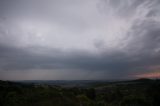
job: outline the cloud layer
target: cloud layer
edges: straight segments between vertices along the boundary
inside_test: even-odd
[[[160,59],[160,4],[159,0],[127,0],[123,1],[111,0],[97,0],[93,1],[89,0],[85,1],[75,0],[71,0],[67,1],[63,0],[59,1],[45,0],[26,1],[16,0],[11,1],[9,0],[1,0],[0,3],[0,79],[16,80],[31,79],[45,79],[43,80],[52,79],[122,79],[137,78],[146,75],[151,77],[153,73],[159,73]]]

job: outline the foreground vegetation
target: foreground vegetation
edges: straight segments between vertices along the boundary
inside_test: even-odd
[[[158,80],[140,79],[142,80],[126,81],[117,82],[103,83],[94,83],[92,86],[88,87],[70,87],[70,88],[43,84],[43,85],[28,84],[16,83],[5,81],[0,81],[0,106],[160,106],[160,81]]]

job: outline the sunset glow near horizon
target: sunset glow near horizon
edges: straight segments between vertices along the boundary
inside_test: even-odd
[[[160,72],[158,71],[154,71],[149,73],[139,74],[135,75],[137,79],[138,78],[154,78],[159,79],[160,77]]]
[[[150,78],[160,78],[160,52],[160,0],[83,0],[17,0],[1,0],[0,3],[0,80],[92,80],[117,79]]]

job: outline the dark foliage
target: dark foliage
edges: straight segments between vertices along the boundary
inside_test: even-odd
[[[5,81],[0,81],[0,106],[160,106],[160,81],[158,80],[150,80],[142,79],[144,80],[139,80],[123,82],[115,82],[97,86],[97,85],[84,88],[78,87],[67,88],[67,87],[54,86],[42,84],[43,85],[27,84],[17,83]]]

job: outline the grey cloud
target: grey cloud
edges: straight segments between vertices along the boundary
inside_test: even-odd
[[[131,73],[134,70],[138,68],[141,69],[145,69],[145,65],[159,64],[159,58],[152,58],[147,59],[147,57],[140,58],[140,60],[133,61],[135,57],[131,57],[127,56],[123,53],[116,52],[116,53],[105,55],[107,54],[102,54],[98,56],[93,55],[89,53],[77,51],[66,54],[62,52],[59,52],[57,56],[51,55],[43,55],[31,54],[27,52],[24,50],[6,48],[1,47],[1,66],[0,64],[1,70],[6,70],[10,71],[15,70],[19,70],[24,71],[28,69],[44,69],[44,70],[48,69],[55,70],[53,69],[73,70],[80,70],[93,73],[97,71],[107,72],[107,74],[111,77],[109,78],[114,78],[118,77],[119,78],[123,78],[124,76],[122,75]]]
[[[102,15],[100,14],[95,14],[95,18],[92,20],[92,17],[86,17],[89,16],[80,17],[85,11],[78,8],[74,7],[74,5],[86,8],[87,3],[93,3],[88,1],[84,3],[79,1],[54,1],[53,6],[52,11],[42,4],[51,5],[46,2],[53,2],[53,1],[40,1],[40,5],[34,5],[38,2],[27,1],[27,2],[15,0],[13,1],[0,1],[1,6],[0,13],[1,20],[0,21],[0,74],[0,79],[5,77],[5,72],[11,73],[18,70],[25,74],[29,70],[42,73],[42,71],[36,71],[39,70],[50,70],[51,72],[56,70],[60,70],[63,74],[65,69],[67,74],[68,70],[72,73],[75,79],[74,72],[91,77],[91,79],[110,79],[131,78],[135,78],[134,74],[139,73],[141,74],[154,71],[147,67],[152,66],[160,65],[160,35],[160,24],[159,26],[160,21],[155,18],[159,17],[159,8],[160,3],[156,0],[150,1],[152,0],[135,0],[119,1],[115,0],[103,1],[98,2],[101,4],[102,8],[96,7],[99,11],[103,11],[107,16],[107,8],[111,9],[117,20],[114,20],[117,22],[122,20],[129,21],[129,27],[124,38],[119,41],[121,43],[114,48],[107,48],[106,39],[110,39],[112,36],[106,36],[112,32],[102,33],[107,35],[102,39],[99,32],[97,25],[105,23],[107,21],[112,27],[112,23],[109,23],[110,20],[101,20],[105,17],[100,18],[96,15]],[[49,21],[51,25],[56,25],[60,26],[55,31],[60,30],[56,35],[61,36],[60,47],[54,47],[55,38],[52,44],[42,46],[38,44],[34,44],[34,33],[28,32],[24,32],[20,29],[16,23],[18,19],[21,19],[22,17],[27,19],[31,18],[32,19],[34,18],[38,20]],[[64,42],[69,39],[73,39],[68,42],[74,46],[77,43],[81,43],[80,48],[74,49],[70,44],[71,48],[64,49],[62,48],[69,44]],[[66,7],[67,8],[71,6],[77,12],[81,12],[81,15],[71,14],[76,12],[73,11],[68,14],[69,10],[65,11]],[[70,36],[71,33],[65,33],[65,36],[59,35],[62,30],[63,33],[63,28],[74,32],[74,34]],[[93,34],[98,33],[93,41],[86,37],[87,34]],[[83,44],[84,39],[85,40],[92,43],[95,48],[92,50],[87,44]],[[23,36],[33,36],[26,41],[30,44],[24,44],[26,43]],[[95,19],[97,20],[96,25],[89,23],[86,22],[90,20],[94,23]],[[73,41],[75,36],[78,36],[78,42],[74,41],[74,44]],[[51,38],[56,34],[52,31]],[[93,25],[95,30],[91,33]],[[117,39],[112,41],[111,43],[117,42]],[[44,42],[40,42],[41,44],[49,42],[46,41]],[[141,15],[140,12],[147,12]],[[126,44],[123,48],[121,44]],[[113,25],[113,33],[114,29],[116,29]],[[79,75],[79,79],[83,79]],[[47,35],[43,36],[44,39]],[[66,76],[66,80],[67,78],[70,76]],[[97,12],[94,11],[92,14]],[[82,46],[87,46],[86,48]],[[6,74],[6,79],[8,77]],[[30,35],[27,33],[31,33]]]

